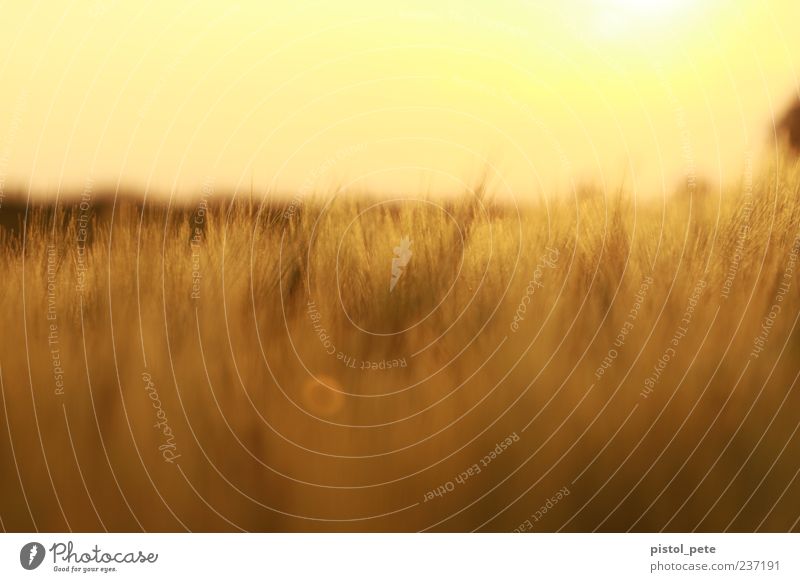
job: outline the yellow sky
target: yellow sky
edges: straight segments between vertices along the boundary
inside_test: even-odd
[[[603,180],[611,188],[623,180],[643,191],[658,191],[663,181],[669,190],[688,172],[723,182],[739,178],[747,152],[756,157],[769,139],[769,124],[798,90],[800,3],[793,0],[729,2],[721,0],[610,0],[402,2],[252,2],[227,3],[99,1],[37,4],[15,0],[0,4],[0,82],[0,185],[6,189],[23,183],[39,191],[81,189],[86,180],[188,193],[210,179],[219,189],[237,186],[307,192],[342,184],[408,196],[423,189],[459,190],[493,167],[495,187],[521,197],[569,189],[570,181]]]

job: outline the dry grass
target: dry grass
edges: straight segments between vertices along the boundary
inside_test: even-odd
[[[799,409],[798,269],[788,270],[800,233],[800,176],[793,170],[764,173],[752,188],[650,201],[597,194],[518,207],[480,194],[445,200],[431,197],[394,203],[348,195],[257,207],[212,195],[195,252],[200,265],[199,297],[192,298],[193,247],[189,244],[197,214],[159,208],[142,216],[134,204],[118,204],[112,219],[96,219],[81,263],[78,212],[30,212],[24,237],[5,236],[2,243],[1,324],[0,517],[6,530],[513,530],[528,520],[534,530],[798,530]],[[412,238],[412,258],[393,292],[388,291],[394,250],[404,235]],[[776,296],[782,297],[758,358],[751,354]],[[480,461],[513,432],[520,438],[484,465]],[[545,513],[535,513],[564,486],[570,492]],[[452,481],[452,490],[426,501],[426,493]],[[56,387],[54,354],[63,370],[63,394]],[[390,369],[361,369],[363,361],[401,365]],[[661,357],[669,353],[653,387],[645,390]],[[477,463],[481,471],[458,481],[454,478]],[[76,289],[81,264],[86,266],[84,290]]]

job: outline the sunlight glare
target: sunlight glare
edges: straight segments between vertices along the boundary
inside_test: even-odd
[[[674,27],[683,19],[689,16],[687,12],[693,3],[688,0],[601,0],[595,4],[594,30],[601,37],[609,39],[632,39],[639,40],[642,36],[651,34],[654,29],[668,29]]]

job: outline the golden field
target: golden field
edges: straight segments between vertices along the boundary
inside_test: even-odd
[[[8,218],[11,198],[5,199],[2,247],[1,319],[0,516],[4,530],[213,531],[515,531],[797,531],[800,517],[799,391],[800,172],[783,162],[722,191],[698,188],[664,197],[582,190],[571,196],[524,202],[495,198],[483,187],[456,197],[410,196],[398,201],[346,192],[256,204],[247,194],[231,197],[210,187],[194,200],[179,205],[120,197],[114,205],[98,191]]]

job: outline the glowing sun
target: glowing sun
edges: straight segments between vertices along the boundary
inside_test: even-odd
[[[680,25],[683,20],[689,17],[693,3],[689,0],[596,0],[594,4],[593,28],[597,34],[603,37],[615,39],[624,38],[636,38],[642,41],[655,30],[667,30]]]

